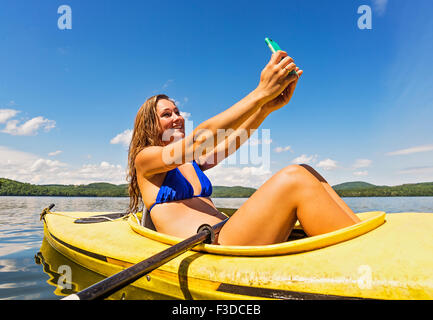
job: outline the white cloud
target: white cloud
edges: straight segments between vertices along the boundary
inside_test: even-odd
[[[96,182],[107,182],[117,184],[126,183],[126,171],[121,165],[110,164],[109,162],[103,161],[98,164],[85,164],[78,168],[56,160],[46,159],[41,158],[34,154],[20,151],[0,146],[0,177],[2,177],[14,180],[36,184],[86,184]]]
[[[400,155],[404,155],[422,152],[433,151],[433,145],[422,145],[424,146],[419,146],[408,148],[386,153],[386,155],[391,156]]]
[[[58,150],[53,152],[48,153],[48,156],[55,156],[63,152],[60,150]]]
[[[66,183],[79,184],[86,184],[96,182],[108,182],[118,184],[126,183],[126,170],[120,165],[111,164],[107,161],[103,161],[98,164],[85,164],[76,170],[72,170],[66,171],[59,173],[58,178],[59,181],[64,181],[60,183]]]
[[[132,131],[133,130],[127,129],[126,130],[121,133],[120,133],[110,140],[110,143],[113,144],[122,144],[127,147],[129,147],[132,137]]]
[[[292,151],[291,148],[291,146],[286,146],[284,147],[277,147],[273,150],[277,153],[285,152],[286,151],[290,151],[288,150]]]
[[[19,124],[19,120],[9,120],[6,124],[6,126],[1,132],[7,133],[13,135],[25,136],[36,135],[38,130],[42,128],[47,132],[55,127],[56,122],[53,120],[46,119],[41,116],[33,118],[20,125]]]
[[[8,178],[10,179],[30,182],[32,177],[31,172],[30,174],[29,169],[38,158],[37,156],[29,153],[11,149],[6,147],[0,146],[0,177]]]
[[[58,174],[67,168],[67,164],[57,161],[41,158],[33,154],[12,149],[6,147],[0,146],[0,177],[2,177],[23,182],[36,183],[55,183],[56,174]]]
[[[357,171],[353,172],[353,175],[358,176],[366,176],[368,175],[368,171],[364,170],[366,171]]]
[[[4,123],[11,118],[12,118],[17,114],[20,112],[20,111],[12,109],[0,109],[0,123]]]
[[[181,110],[180,115],[186,120],[184,121],[189,121],[191,116],[191,113],[187,112],[182,112]]]
[[[220,164],[209,170],[205,172],[211,181],[213,185],[226,186],[240,186],[258,188],[272,176],[272,172],[263,165],[257,167],[253,166],[235,167],[231,167]]]
[[[317,155],[315,155],[307,156],[306,154],[302,154],[302,155],[292,160],[292,163],[295,164],[311,164],[317,161]]]
[[[0,109],[0,123],[6,123],[6,125],[1,132],[6,133],[13,135],[25,136],[36,135],[38,130],[42,128],[47,132],[56,126],[56,122],[53,120],[46,119],[41,116],[36,117],[29,120],[21,124],[20,125],[20,120],[9,120],[15,116],[21,111],[12,109]],[[10,104],[15,105],[14,101],[11,101]]]
[[[317,165],[317,167],[321,168],[325,170],[332,170],[336,168],[337,168],[337,162],[334,160],[327,158],[329,159],[321,160]]]
[[[388,0],[373,0],[374,7],[376,11],[379,15],[383,15],[385,13]]]
[[[29,167],[29,171],[33,173],[42,172],[50,172],[52,173],[57,171],[58,170],[67,166],[66,164],[56,160],[45,159],[39,158]]]
[[[371,165],[372,161],[373,160],[365,159],[357,159],[353,165],[352,167],[355,169],[360,168],[369,167]]]

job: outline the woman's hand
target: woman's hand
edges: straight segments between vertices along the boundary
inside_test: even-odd
[[[284,89],[282,93],[272,100],[264,104],[262,107],[263,110],[269,113],[279,109],[287,104],[288,104],[292,97],[296,87],[298,81],[304,70],[300,70],[297,66],[296,71],[298,75],[291,75],[288,77],[290,82],[288,86]]]
[[[298,76],[288,74],[295,69],[300,77],[302,70],[298,71],[300,69],[296,67],[293,59],[287,55],[287,53],[283,51],[278,51],[273,54],[269,62],[261,72],[260,82],[258,86],[255,90],[260,97],[264,107],[273,111],[280,108],[289,102],[292,95],[298,79]]]

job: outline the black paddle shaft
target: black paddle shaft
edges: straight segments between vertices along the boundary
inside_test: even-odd
[[[212,236],[212,230],[214,234],[219,232],[228,219],[226,219],[210,228],[199,228],[199,232],[193,236],[184,240],[173,246],[120,272],[113,275],[77,293],[66,297],[63,299],[68,299],[91,300],[105,298],[124,287],[169,261],[208,239]]]

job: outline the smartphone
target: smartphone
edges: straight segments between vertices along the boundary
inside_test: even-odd
[[[266,36],[265,41],[266,43],[272,52],[273,53],[275,53],[277,51],[281,50],[281,49],[277,43],[273,40],[267,37]],[[298,75],[296,71],[294,70],[290,72],[289,75],[292,74]]]

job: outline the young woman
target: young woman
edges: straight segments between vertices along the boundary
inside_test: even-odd
[[[283,51],[276,51],[262,71],[257,88],[233,106],[200,124],[190,135],[185,136],[184,120],[174,102],[165,95],[157,95],[150,98],[145,102],[137,113],[129,153],[129,178],[130,212],[138,212],[141,201],[150,211],[150,216],[157,231],[183,238],[193,235],[201,224],[213,225],[227,218],[217,210],[210,198],[212,187],[210,182],[203,172],[212,167],[229,155],[229,146],[234,145],[236,150],[245,141],[239,141],[239,132],[247,132],[247,140],[251,132],[258,127],[269,114],[278,110],[290,101],[298,81],[303,72],[295,65],[294,60]],[[358,223],[359,219],[323,178],[312,168],[306,165],[289,165],[278,172],[267,181],[242,205],[224,225],[214,243],[224,245],[261,245],[272,244],[286,241],[290,234],[296,221],[299,220],[305,232],[310,236],[322,234]],[[226,135],[222,141],[218,141],[218,134],[222,129],[232,134]],[[298,75],[288,75],[295,69]]]

